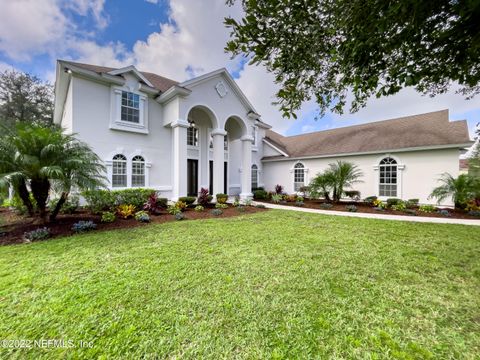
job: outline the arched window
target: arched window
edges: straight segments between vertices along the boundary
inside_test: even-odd
[[[380,175],[379,184],[379,196],[392,197],[397,197],[397,163],[395,159],[388,157],[381,160],[379,166],[379,177]]]
[[[253,189],[258,188],[258,168],[256,164],[253,164],[251,167],[251,188]]]
[[[143,157],[141,156],[135,156],[132,160],[132,187],[140,187],[145,186],[145,161]]]
[[[190,125],[187,130],[187,145],[194,146],[198,146],[198,129],[193,121],[190,120],[189,123]]]
[[[118,154],[113,157],[113,161],[112,163],[113,167],[112,172],[112,187],[127,187],[127,160],[125,156],[121,154]]]
[[[305,186],[305,168],[303,164],[301,163],[297,163],[294,167],[294,191],[299,191],[301,187]]]

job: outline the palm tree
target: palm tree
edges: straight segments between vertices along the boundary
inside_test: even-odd
[[[428,198],[435,198],[438,204],[451,196],[455,205],[455,207],[463,209],[467,204],[468,201],[474,199],[480,195],[480,181],[476,178],[467,174],[462,174],[455,178],[450,173],[444,173],[438,181],[442,184],[434,189]]]
[[[327,202],[331,202],[330,192],[334,184],[334,176],[332,172],[328,170],[322,173],[318,173],[312,181],[310,182],[309,187],[310,195],[313,197],[323,197]]]
[[[101,186],[102,184],[104,168],[99,159],[87,145],[75,139],[74,135],[65,135],[58,129],[27,123],[18,125],[13,129],[4,129],[8,135],[0,138],[0,186],[12,186],[28,210],[29,214],[33,215],[33,206],[30,200],[30,192],[34,197],[40,217],[45,223],[47,218],[47,201],[53,186],[62,192],[61,199],[52,213],[52,221],[67,198],[72,186],[76,186],[81,190]]]
[[[332,174],[333,178],[333,182],[332,186],[333,190],[333,201],[339,202],[344,192],[344,189],[350,187],[356,183],[361,182],[360,177],[364,176],[362,172],[355,164],[348,162],[341,161],[337,161],[336,163],[329,164],[330,169],[329,170]]]

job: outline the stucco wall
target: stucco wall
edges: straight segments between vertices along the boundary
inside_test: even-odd
[[[398,163],[405,166],[401,173],[401,182],[399,186],[399,197],[405,199],[418,198],[421,203],[434,203],[428,196],[434,187],[438,186],[437,180],[442,173],[448,172],[454,176],[458,176],[458,161],[459,153],[458,149],[403,152],[396,153],[353,156],[333,158],[309,159],[301,161],[307,169],[306,178],[306,184],[319,172],[325,170],[329,164],[338,160],[348,161],[357,165],[363,173],[362,182],[355,185],[354,189],[360,191],[362,197],[378,195],[378,183],[379,171],[374,168],[385,157],[389,155],[396,159]],[[292,159],[287,161],[267,162],[263,163],[265,186],[266,190],[273,190],[276,184],[284,186],[286,192],[293,193],[293,167],[297,161]],[[452,201],[445,201],[443,205],[452,205]]]
[[[110,117],[111,88],[107,85],[102,84],[76,77],[72,77],[73,89],[73,131],[77,133],[81,139],[89,144],[102,160],[107,161],[116,153],[121,153],[130,160],[134,155],[141,154],[151,165],[149,172],[149,182],[148,187],[155,188],[165,192],[165,196],[169,196],[172,182],[171,161],[172,140],[171,129],[163,126],[161,105],[151,98],[147,99],[149,135],[109,129]]]
[[[68,134],[72,134],[73,132],[73,119],[72,121],[73,113],[73,105],[72,100],[73,96],[72,87],[72,82],[70,82],[67,90],[67,94],[65,100],[62,119],[60,126],[63,128],[65,133]]]

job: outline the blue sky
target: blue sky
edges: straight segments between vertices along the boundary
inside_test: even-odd
[[[326,129],[444,109],[450,109],[450,120],[467,119],[472,136],[476,124],[480,119],[480,97],[467,101],[453,92],[433,98],[421,96],[411,89],[407,89],[392,97],[369,101],[368,106],[355,114],[338,115],[329,113],[320,119],[315,119],[316,109],[314,102],[305,104],[299,113],[299,121],[282,119],[278,110],[272,104],[277,87],[272,76],[262,67],[249,66],[244,58],[231,59],[223,50],[229,35],[223,24],[223,18],[229,15],[239,18],[243,14],[239,6],[227,7],[223,0],[23,0],[5,2],[0,13],[0,70],[12,67],[54,81],[55,59],[62,58],[108,66],[117,67],[133,64],[142,70],[155,72],[180,81],[222,67],[228,69],[266,122],[272,124],[275,130],[289,135]]]

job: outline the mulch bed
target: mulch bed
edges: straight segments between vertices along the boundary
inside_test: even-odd
[[[331,204],[334,206],[329,209],[320,208],[320,205],[325,202],[322,200],[305,199],[303,207],[315,209],[349,212],[345,207],[348,205],[355,205],[357,208],[357,212],[362,213],[388,214],[393,215],[414,216],[445,218],[447,217],[436,212],[429,213],[417,211],[416,215],[409,214],[402,211],[397,211],[389,209],[386,209],[382,211],[376,210],[371,206],[361,202],[350,201],[352,202],[345,201],[338,204]],[[480,221],[479,217],[472,216],[465,212],[457,209],[445,208],[451,215],[447,218],[466,219],[476,219]],[[281,203],[281,205],[296,207],[295,202],[288,202],[286,203]],[[256,202],[273,203],[273,202],[266,200],[255,200]],[[442,207],[437,209],[443,209]]]
[[[50,223],[46,225],[39,224],[37,219],[17,215],[13,210],[2,208],[0,213],[0,245],[4,245],[24,243],[23,236],[25,232],[31,231],[45,226],[50,230],[51,236],[49,239],[56,237],[73,235],[72,226],[75,222],[92,220],[97,226],[95,232],[105,230],[119,229],[143,226],[147,226],[153,223],[163,223],[171,221],[177,221],[173,215],[166,213],[150,216],[151,223],[142,223],[132,218],[128,219],[117,218],[113,223],[101,223],[101,215],[92,215],[89,211],[82,210],[70,215],[59,215],[54,223]],[[250,206],[246,206],[244,212],[239,211],[233,207],[222,209],[223,214],[217,216],[210,214],[211,208],[207,208],[202,212],[197,212],[190,208],[184,211],[185,219],[181,221],[190,220],[212,218],[225,218],[254,213],[268,210]]]

